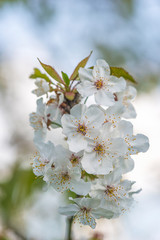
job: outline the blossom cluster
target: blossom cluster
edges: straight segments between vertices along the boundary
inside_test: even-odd
[[[34,130],[34,142],[38,152],[34,158],[32,163],[33,171],[36,176],[43,176],[43,180],[57,191],[65,194],[67,193],[69,200],[67,205],[59,208],[60,213],[67,216],[72,216],[82,224],[95,228],[96,224],[96,219],[103,218],[114,218],[119,216],[131,207],[134,201],[133,194],[137,193],[141,190],[133,191],[131,186],[136,182],[130,181],[125,179],[125,174],[134,169],[134,161],[132,156],[141,152],[146,152],[149,147],[149,142],[147,137],[142,134],[134,134],[132,123],[127,119],[136,118],[136,112],[132,102],[136,95],[136,90],[123,76],[118,76],[112,72],[105,60],[100,59],[96,61],[96,65],[90,68],[84,67],[88,59],[87,58],[80,62],[70,78],[66,74],[62,72],[62,77],[50,66],[40,62],[42,66],[49,75],[42,74],[37,68],[31,78],[36,79],[35,83],[37,87],[33,92],[38,98],[36,112],[30,114],[30,124]],[[47,130],[54,132],[56,127],[62,130],[62,139],[65,135],[66,146],[58,145],[54,142],[46,140]],[[87,102],[88,98],[94,98],[91,105]]]

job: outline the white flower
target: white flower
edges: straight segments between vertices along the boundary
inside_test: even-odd
[[[90,137],[91,133],[93,135],[97,128],[98,129],[99,129],[104,121],[104,112],[97,107],[98,106],[92,105],[88,108],[83,104],[76,104],[71,110],[71,114],[64,114],[61,120],[63,129],[63,133],[68,137],[68,142],[70,150],[73,151],[77,152],[86,148],[87,146],[87,137]]]
[[[120,137],[124,139],[126,143],[127,147],[127,150],[125,155],[118,158],[115,162],[115,168],[117,168],[121,167],[122,173],[125,173],[131,171],[134,167],[134,162],[130,155],[134,155],[139,153],[140,152],[145,152],[148,150],[149,146],[149,142],[148,137],[142,134],[133,135],[133,126],[130,122],[123,120],[122,121],[121,120],[113,133],[113,136]]]
[[[56,128],[60,127],[61,123],[62,111],[60,110],[60,106],[63,102],[64,100],[64,96],[61,92],[61,94],[59,94],[58,99],[56,98],[55,100],[55,96],[50,96],[50,98],[48,102],[47,103],[47,112],[48,116],[50,113],[50,120],[52,121],[50,125],[51,127],[55,129]]]
[[[50,91],[49,82],[48,84],[45,80],[41,79],[37,79],[35,82],[35,84],[38,88],[32,91],[32,93],[37,95],[37,97],[41,96],[47,93],[48,93],[49,89]]]
[[[64,148],[60,145],[59,145],[55,147],[55,151],[54,160],[55,164],[54,167],[49,168],[47,172],[46,173],[44,180],[50,184],[52,186],[58,191],[63,192],[68,189],[69,189],[79,195],[87,195],[90,189],[90,183],[88,182],[84,182],[84,181],[81,177],[81,170],[79,166],[80,165],[75,166],[76,158],[78,162],[79,165],[79,154],[74,154],[68,150]],[[74,155],[74,159],[73,160],[73,155]]]
[[[36,176],[43,176],[52,163],[54,155],[55,155],[55,148],[52,142],[49,141],[48,143],[38,142],[36,145],[38,152],[36,156],[34,157],[32,167],[33,167],[33,171]]]
[[[93,70],[89,69],[80,68],[79,73],[80,81],[81,81],[79,85],[78,84],[77,89],[82,96],[86,97],[90,96],[94,94],[96,102],[101,105],[110,106],[114,104],[115,102],[115,98],[114,93],[123,91],[125,89],[126,83],[124,79],[122,77],[118,78],[115,77],[110,75],[110,68],[108,64],[103,60],[100,59],[96,61],[96,66],[94,66]]]
[[[62,114],[56,102],[54,103],[49,103],[47,106],[47,115],[51,122],[50,121],[50,126],[55,129],[55,128],[59,128],[61,125],[61,120]]]
[[[35,131],[35,132],[39,138],[43,138],[46,134],[47,129],[47,125],[46,122],[47,124],[46,110],[46,106],[43,102],[43,99],[41,98],[39,99],[38,99],[36,103],[37,103],[37,111],[30,114],[30,124],[33,128]]]
[[[117,170],[99,179],[95,180],[95,184],[93,185],[92,186],[91,192],[89,194],[92,198],[96,198],[101,200],[101,207],[111,211],[115,213],[115,216],[118,216],[129,208],[133,202],[133,200],[132,196],[129,192],[134,182],[133,182],[126,180],[121,181],[121,171]]]
[[[100,206],[100,200],[96,199],[88,198],[78,198],[74,199],[70,199],[74,202],[74,204],[70,204],[64,207],[60,207],[59,210],[60,214],[66,215],[69,216],[74,216],[74,220],[84,225],[88,225],[92,228],[94,229],[96,227],[96,223],[95,219],[104,218],[105,218],[109,219],[113,217],[113,212],[109,211],[106,209],[102,209]]]
[[[124,156],[120,157],[119,156],[116,160],[115,158],[114,165],[114,169],[121,169],[122,174],[132,171],[134,167],[134,160],[126,153]]]
[[[133,124],[128,121],[122,120],[118,125],[115,131],[116,133],[117,131],[117,136],[122,137],[125,141],[127,145],[127,154],[130,155],[138,154],[140,152],[146,152],[148,150],[149,146],[149,142],[148,137],[142,134],[133,135]]]
[[[60,127],[61,122],[60,118],[61,116],[60,111],[57,107],[56,104],[51,104],[45,105],[47,104],[43,103],[43,98],[41,98],[37,100],[37,111],[30,114],[30,124],[33,128],[35,132],[34,133],[34,141],[36,142],[41,140],[45,137],[47,132],[47,127],[49,130],[49,126],[52,125],[52,128],[54,126],[54,128]],[[53,122],[57,123],[58,124],[50,124]]]
[[[107,174],[111,171],[113,170],[113,166],[115,159],[119,157],[119,156],[123,156],[126,152],[127,148],[126,147],[125,141],[121,138],[113,138],[112,135],[111,124],[106,122],[97,134],[93,139],[88,139],[88,145],[84,152],[84,155],[82,159],[82,166],[85,170],[87,173],[96,174]]]
[[[132,86],[129,86],[123,91],[115,94],[116,98],[117,101],[121,103],[125,106],[125,110],[122,116],[125,118],[129,119],[130,118],[136,118],[136,114],[137,115],[134,107],[131,102],[132,101],[134,100],[137,94],[137,93],[136,89]]]
[[[105,115],[105,121],[104,123],[110,122],[112,125],[114,129],[121,120],[122,114],[123,114],[125,109],[123,105],[120,103],[118,102],[116,103],[112,106],[108,107],[108,109],[104,111]]]

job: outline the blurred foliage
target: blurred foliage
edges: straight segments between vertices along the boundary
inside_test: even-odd
[[[0,182],[0,210],[1,222],[2,220],[4,226],[9,227],[13,225],[15,218],[20,212],[20,211],[29,200],[36,190],[38,190],[42,189],[43,183],[42,179],[41,178],[35,179],[35,176],[31,168],[27,169],[21,167],[19,160],[13,167],[12,170],[10,177],[6,181],[2,182]]]
[[[21,4],[28,9],[37,22],[37,24],[42,25],[40,24],[47,23],[54,14],[55,12],[53,4],[50,4],[50,0],[35,0],[37,1],[29,0],[0,0],[0,8],[1,8],[8,4],[13,5]]]
[[[128,20],[134,13],[134,0],[117,0],[119,1],[115,1],[115,6],[116,4],[117,11],[120,15]]]
[[[137,83],[136,87],[139,92],[148,92],[150,91],[158,85],[160,84],[160,70],[156,71],[151,69],[150,65],[147,66],[143,64],[143,59],[141,59],[141,55],[139,55],[131,49],[123,49],[119,50],[112,47],[101,44],[97,44],[97,48],[100,53],[101,56],[112,66],[123,67],[132,74]],[[127,66],[130,61],[132,62],[132,69],[126,69],[125,66]],[[138,68],[138,73],[137,71]]]

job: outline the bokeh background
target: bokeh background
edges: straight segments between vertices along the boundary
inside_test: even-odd
[[[91,67],[97,58],[104,58],[110,65],[123,67],[127,70],[136,78],[138,95],[134,103],[138,116],[133,122],[136,132],[146,134],[150,140],[150,148],[148,152],[135,157],[135,168],[127,177],[136,181],[136,187],[144,189],[136,198],[137,203],[129,213],[115,220],[99,220],[96,230],[91,230],[87,227],[80,227],[74,224],[74,240],[160,240],[159,220],[160,212],[160,158],[159,154],[160,142],[160,54],[160,0],[81,0],[77,1],[71,0],[0,0],[0,240],[11,240],[25,239],[34,240],[63,240],[65,235],[65,218],[59,215],[57,211],[60,197],[52,189],[48,189],[43,184],[41,179],[35,179],[30,166],[35,149],[32,141],[33,137],[33,131],[29,125],[28,116],[30,112],[35,111],[36,105],[36,98],[31,92],[34,88],[34,81],[28,78],[34,67],[40,68],[37,57],[43,62],[54,66],[58,71],[62,70],[70,74],[77,63],[89,54],[90,50],[94,51],[89,63]]]

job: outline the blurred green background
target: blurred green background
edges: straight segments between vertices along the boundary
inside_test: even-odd
[[[160,174],[159,142],[160,130],[159,124],[160,120],[160,38],[160,0],[93,0],[82,0],[78,1],[68,0],[0,0],[0,124],[1,128],[0,137],[0,240],[28,239],[41,240],[59,240],[64,239],[65,229],[65,219],[57,213],[59,197],[54,191],[44,186],[41,179],[35,179],[30,166],[35,151],[33,143],[33,131],[29,125],[28,116],[30,112],[35,111],[36,105],[36,98],[31,92],[34,88],[34,82],[28,78],[34,67],[39,67],[37,56],[44,62],[54,66],[58,71],[62,70],[70,74],[77,63],[93,49],[93,54],[88,65],[93,65],[97,58],[103,58],[112,66],[122,66],[133,75],[138,83],[137,85],[138,95],[135,105],[138,115],[137,119],[132,121],[135,126],[135,131],[145,133],[150,139],[150,149],[148,153],[139,155],[135,160],[136,164],[133,173],[128,174],[129,179],[137,181],[137,187],[142,187],[143,191],[137,198],[138,204],[125,216],[117,220],[110,221],[104,220],[98,222],[97,230],[93,231],[86,227],[80,228],[75,224],[74,229],[74,240],[94,239],[101,240],[144,240],[160,240],[159,220],[160,210],[159,202],[160,198],[159,184]]]

